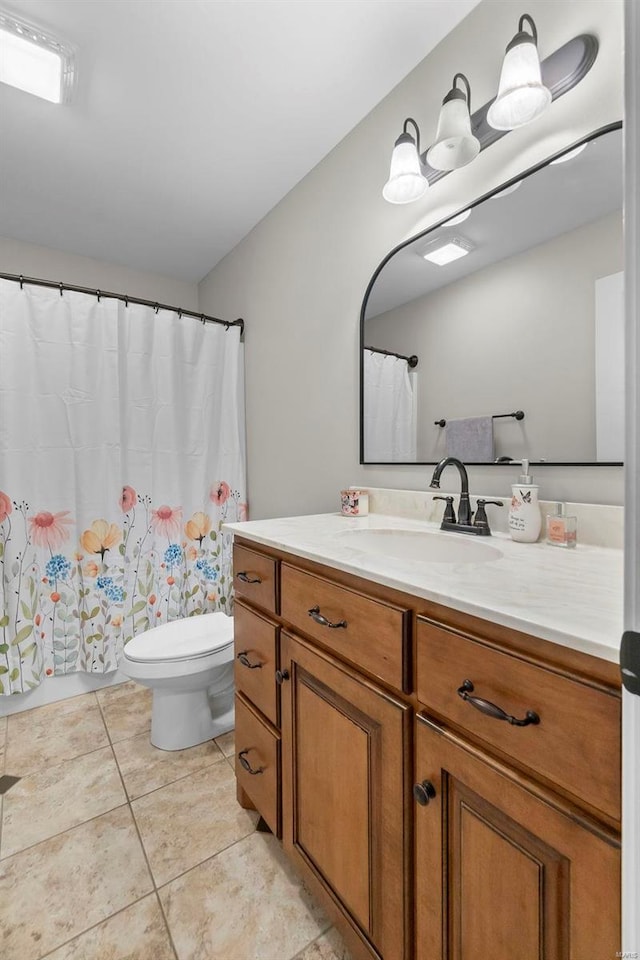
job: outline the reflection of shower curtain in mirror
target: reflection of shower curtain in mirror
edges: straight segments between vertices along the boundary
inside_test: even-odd
[[[417,453],[415,395],[417,373],[410,373],[407,361],[393,356],[389,356],[365,349],[364,354],[364,453],[366,462],[394,462],[415,461]]]

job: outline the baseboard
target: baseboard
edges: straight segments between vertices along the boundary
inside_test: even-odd
[[[129,678],[118,670],[105,674],[92,674],[80,672],[63,676],[47,678],[36,688],[25,693],[6,696],[0,696],[0,717],[6,716],[65,699],[71,698],[116,684],[126,682]]]

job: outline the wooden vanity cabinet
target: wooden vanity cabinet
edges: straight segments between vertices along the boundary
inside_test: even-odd
[[[283,805],[283,840],[285,849],[309,885],[331,902],[333,917],[348,922],[349,943],[361,956],[371,957],[371,944],[385,960],[408,960],[410,935],[410,791],[406,761],[410,747],[411,708],[306,641],[284,632],[281,645],[281,668],[287,675],[282,687]]]
[[[236,661],[237,696],[236,763],[239,802],[257,808],[283,842],[286,853],[344,937],[354,960],[547,960],[603,960],[620,950],[620,689],[615,665],[300,558],[242,541],[236,544],[235,570],[242,573],[236,609],[236,653],[249,662]],[[520,720],[535,712],[539,721],[520,726],[500,719],[460,695],[465,679],[473,682],[468,694]],[[250,774],[238,754],[249,748],[243,759],[265,771]]]
[[[416,960],[467,960],[488,955],[494,960],[597,960],[616,956],[620,937],[619,880],[620,863],[619,844],[609,833],[580,818],[551,794],[534,790],[526,780],[515,778],[506,767],[426,718],[416,718],[416,792],[421,801],[416,806]]]

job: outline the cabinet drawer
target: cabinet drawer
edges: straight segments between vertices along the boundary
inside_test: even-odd
[[[236,690],[243,693],[275,726],[278,722],[275,673],[277,666],[277,637],[279,628],[275,623],[256,613],[237,600],[234,607],[235,675]]]
[[[417,619],[417,693],[423,705],[542,776],[573,797],[581,804],[602,812],[617,821],[620,817],[620,700],[617,696],[498,651],[422,618]],[[539,716],[539,723],[518,726],[486,715],[457,693],[467,679],[474,685],[466,694],[498,706],[509,715],[522,721],[530,710]]]
[[[280,739],[241,696],[236,695],[235,704],[235,770],[238,783],[249,797],[273,833],[280,837],[279,810],[279,781]]]
[[[244,597],[253,603],[269,612],[278,613],[277,599],[278,595],[277,570],[277,561],[271,558],[236,544],[233,553],[234,584],[235,596]]]
[[[306,573],[283,563],[281,567],[281,606],[283,619],[307,635],[317,640],[340,656],[398,689],[408,692],[408,638],[409,612],[399,607],[369,598],[317,576]],[[328,623],[318,622],[318,618],[324,618]],[[310,614],[314,611],[316,619]]]

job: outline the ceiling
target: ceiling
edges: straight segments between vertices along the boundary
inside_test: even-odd
[[[56,106],[0,83],[0,235],[190,281],[199,281],[477,4],[478,0],[111,0],[19,0],[6,4],[2,8],[38,25],[77,47],[79,84],[71,104]]]

